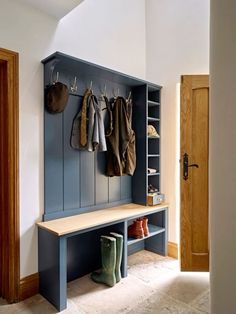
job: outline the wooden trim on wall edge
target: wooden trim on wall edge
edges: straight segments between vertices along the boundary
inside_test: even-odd
[[[37,294],[39,291],[39,274],[37,273],[30,275],[21,279],[20,282],[20,301],[22,301]]]
[[[178,251],[178,244],[173,242],[170,242],[169,240],[168,245],[168,256],[172,257],[176,259],[178,259],[179,256]]]
[[[15,302],[19,300],[20,266],[20,243],[19,220],[19,56],[17,52],[4,49],[0,47],[0,59],[6,62],[8,75],[7,82],[8,91],[7,92],[7,103],[3,104],[1,114],[5,113],[5,124],[0,126],[1,136],[3,136],[7,145],[6,150],[8,161],[8,166],[6,170],[7,174],[7,195],[4,207],[8,209],[7,213],[4,213],[6,219],[5,222],[8,232],[4,235],[3,244],[3,251],[6,257],[4,261],[3,274],[5,274],[4,281],[4,287],[2,291],[2,296],[10,303]],[[1,173],[1,180],[4,180],[5,173]]]

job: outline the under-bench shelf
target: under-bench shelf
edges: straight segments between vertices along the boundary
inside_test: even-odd
[[[163,232],[165,232],[165,228],[164,228],[157,226],[149,224],[148,226],[149,230],[149,235],[144,237],[145,238],[136,239],[132,238],[128,238],[128,243],[126,244],[131,245],[138,242],[143,241],[146,239]]]

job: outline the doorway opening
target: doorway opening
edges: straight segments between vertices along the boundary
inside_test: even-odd
[[[20,277],[19,270],[20,266],[19,245],[19,159],[18,155],[19,147],[19,68],[18,53],[0,48],[0,149],[1,153],[0,172],[0,262],[0,297],[4,298],[10,303],[19,301],[19,289]]]

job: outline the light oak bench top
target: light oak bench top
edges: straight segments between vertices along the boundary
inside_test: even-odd
[[[144,206],[136,204],[131,203],[115,207],[97,210],[92,212],[84,213],[68,217],[57,219],[52,220],[44,222],[38,222],[37,225],[41,228],[45,229],[59,236],[61,236],[78,231],[87,229],[108,223],[111,223],[116,221],[125,220],[133,217],[138,216],[146,215],[155,211],[159,209],[167,208],[169,204],[165,203],[154,206]]]

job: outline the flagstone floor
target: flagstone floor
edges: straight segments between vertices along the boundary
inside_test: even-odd
[[[85,276],[68,284],[68,308],[60,313],[66,314],[117,314],[121,313],[130,314],[167,314],[171,313],[176,314],[192,314],[209,313],[209,273],[181,273],[179,270],[179,264],[177,260],[167,257],[163,257],[147,251],[141,251],[129,257],[129,262],[128,277],[123,279],[113,287],[109,288],[103,285],[94,283],[89,276]],[[0,314],[52,314],[57,313],[56,309],[46,300],[39,294],[18,304],[9,305],[0,298]]]

